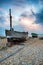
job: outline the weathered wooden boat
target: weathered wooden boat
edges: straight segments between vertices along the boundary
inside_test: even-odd
[[[10,17],[10,30],[5,30],[6,38],[7,36],[7,41],[11,43],[10,44],[13,42],[21,42],[27,40],[28,34],[28,32],[24,32],[14,31],[14,29],[12,27],[12,19],[11,12],[11,8],[9,11],[10,15],[9,13]],[[8,42],[8,44],[9,44],[9,43]]]

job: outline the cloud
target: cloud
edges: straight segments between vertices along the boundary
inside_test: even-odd
[[[5,26],[9,26],[10,24],[9,12],[9,10],[7,11],[4,9],[0,9],[0,24],[3,24],[4,28]],[[14,20],[14,14],[13,16],[13,22]],[[14,25],[14,22],[13,23]]]
[[[2,8],[0,8],[0,27],[2,27],[6,29],[7,28],[8,30],[10,25],[9,16],[9,10],[7,9],[11,8],[12,10],[12,18],[13,26],[15,30],[24,30],[24,29],[29,31],[32,32],[38,32],[42,31],[42,29],[43,25],[42,27],[43,21],[43,11],[39,12],[40,8],[40,5],[43,5],[41,0],[34,0],[36,1],[32,0],[3,0],[5,1],[1,0],[0,3],[0,7],[4,7]],[[33,12],[32,13],[32,11],[33,11]],[[2,26],[2,24],[3,24],[3,25]],[[22,26],[23,26],[23,27],[22,28]]]
[[[3,9],[0,9],[0,26],[1,24],[0,28],[1,27],[5,26],[5,22],[9,21],[8,20],[7,18],[8,18],[7,12]],[[2,26],[2,24],[3,24],[3,25]]]
[[[32,0],[3,0],[5,1],[1,0],[0,3],[1,1],[0,5],[2,6],[6,6],[4,5],[9,6],[7,5],[11,6],[12,5],[20,7],[20,6],[24,6],[28,4],[29,5],[33,5],[31,4],[37,5],[39,2],[39,0],[34,0],[36,1]]]
[[[43,23],[43,9],[38,12],[40,13],[36,13],[36,19],[35,23],[40,24],[42,25]]]
[[[29,15],[25,13],[23,13],[22,15],[21,13],[20,23],[28,28],[33,28],[31,27],[35,20],[34,16],[33,15]],[[28,13],[28,12],[27,11],[27,13]]]
[[[8,11],[4,10],[6,9],[0,8],[0,27],[2,27],[6,29],[6,28],[9,29],[10,28],[9,25],[10,27],[10,22],[9,13],[9,9]],[[21,13],[19,10],[21,9],[17,10],[17,7],[15,11],[14,12],[14,7],[10,8],[12,9],[12,14],[11,12],[12,16],[12,25],[13,27],[17,25],[18,27],[19,23],[19,16]],[[3,24],[3,25],[2,26],[2,24]]]
[[[1,16],[0,19],[0,23],[4,23],[5,20],[3,16]]]
[[[3,0],[5,1],[1,0],[0,3],[1,1],[0,5],[2,6],[6,6],[4,5],[9,6],[7,5],[11,6],[10,5],[18,6],[22,6],[28,1],[24,0]]]
[[[43,0],[39,0],[39,4],[42,8],[43,6]]]
[[[34,17],[33,13],[28,15],[27,13],[29,12],[25,13],[25,12],[21,14],[20,20],[20,24],[24,26],[26,30],[30,32],[43,33],[43,31],[41,30],[43,30],[41,25],[40,24],[35,22],[37,19],[36,18],[36,14]]]
[[[14,26],[14,30],[18,31],[22,31],[20,32],[25,31],[26,31],[25,27],[23,25],[19,24]]]
[[[32,0],[26,0],[30,3],[32,4],[36,4],[40,1],[38,0],[34,0],[36,1]]]

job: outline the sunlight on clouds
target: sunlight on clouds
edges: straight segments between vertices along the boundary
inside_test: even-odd
[[[35,32],[42,33],[43,31],[43,25],[42,27],[43,21],[43,13],[42,15],[43,11],[43,0],[6,0],[8,1],[4,0],[4,1],[1,0],[0,3],[0,27],[1,27],[5,29],[9,29],[10,27],[9,13],[9,8],[11,8],[12,20],[12,25],[14,29],[16,28],[17,31],[19,28],[19,31],[22,30],[26,29],[24,30],[29,32],[30,31],[31,32]],[[22,25],[24,28],[25,29],[22,28],[21,30]],[[42,8],[42,13],[41,11]],[[41,13],[40,14],[40,12],[41,12]],[[14,27],[14,26],[15,26],[16,27]]]
[[[23,7],[21,6],[21,7],[20,6],[18,7],[18,6],[11,6],[11,9],[12,9],[12,24],[14,26],[14,25],[18,25],[19,24],[19,18],[21,14],[22,14],[24,11],[28,11],[25,13],[29,15],[32,14],[31,9],[35,11],[35,9],[34,6],[29,6],[29,5]],[[4,9],[1,8],[0,9],[3,12],[2,16],[4,16],[4,18],[5,20],[3,25],[5,27],[10,25],[10,21],[9,21],[9,10],[7,11]],[[27,18],[27,19],[24,19],[26,24],[31,24],[33,22],[31,21],[33,18],[29,17],[29,19]],[[30,22],[28,22],[29,20]],[[32,8],[31,7],[32,7]],[[30,20],[31,19],[31,20]],[[27,23],[26,23],[27,22]]]
[[[29,16],[27,17],[22,17],[20,20],[20,24],[24,26],[27,30],[40,30],[41,28],[40,24],[36,24],[35,22],[36,18],[33,16]]]
[[[38,31],[42,30],[42,29],[41,25],[35,23],[36,19],[32,12],[32,11],[36,13],[37,12],[34,6],[25,6],[24,8],[20,7],[22,8],[18,7],[14,7],[12,6],[11,10],[12,8],[12,22],[13,28],[16,24],[17,27],[17,25],[21,26],[19,25],[24,26],[24,28],[28,31],[32,31],[30,32],[34,31]],[[4,14],[0,15],[1,16],[3,16],[5,20],[3,24],[3,26],[2,25],[2,23],[0,23],[0,27],[2,27],[6,28],[7,27],[11,28],[9,27],[10,25],[9,14],[9,10],[7,11],[3,9],[0,9],[2,12]],[[3,10],[4,11],[2,11],[2,10]],[[24,15],[21,15],[22,14]]]
[[[35,21],[35,17],[31,16],[27,17],[22,17],[20,20],[20,24],[23,24],[21,25],[27,26],[27,28],[31,26],[34,22]]]

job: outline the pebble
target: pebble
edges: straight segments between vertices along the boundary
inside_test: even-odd
[[[29,46],[25,46],[20,52],[6,60],[1,63],[0,65],[43,65],[42,60],[43,62],[43,44],[42,46],[36,47]],[[9,51],[7,50],[6,52],[4,50],[3,53],[4,55],[4,51],[6,54],[7,51],[8,51],[8,55],[10,50],[10,53],[16,49],[17,51],[17,48],[20,48],[20,46],[14,46],[16,47],[11,47],[13,48],[9,49]],[[5,56],[6,56],[7,55],[5,55]]]

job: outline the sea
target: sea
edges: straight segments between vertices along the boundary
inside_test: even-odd
[[[38,34],[38,37],[43,37],[43,34]]]

